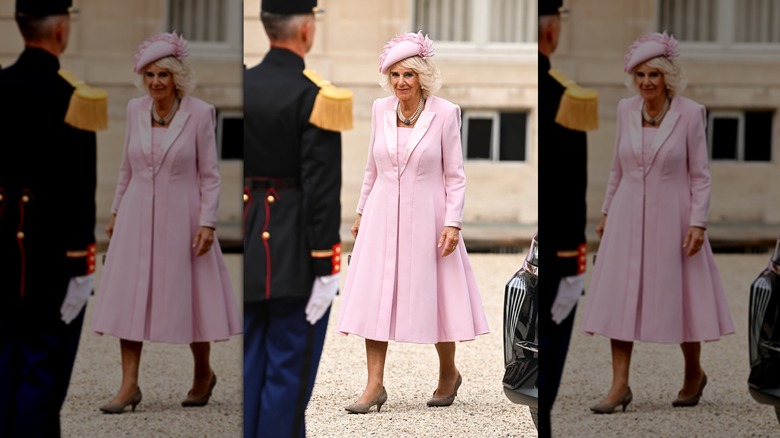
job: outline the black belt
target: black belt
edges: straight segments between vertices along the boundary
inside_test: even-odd
[[[280,189],[300,189],[300,184],[297,178],[293,177],[253,177],[244,179],[244,186],[252,190],[267,189],[271,188]]]

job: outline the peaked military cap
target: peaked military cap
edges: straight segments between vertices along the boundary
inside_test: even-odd
[[[72,8],[72,0],[16,0],[16,13],[23,15],[35,17],[42,17],[52,15],[68,14]]]
[[[549,15],[554,15],[559,13],[562,7],[563,0],[539,0],[538,7],[538,16]]]
[[[261,11],[266,12],[280,14],[303,14],[320,12],[317,6],[317,0],[262,0],[261,7]]]

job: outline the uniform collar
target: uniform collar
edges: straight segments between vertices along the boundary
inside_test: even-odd
[[[540,52],[539,52],[538,56],[538,60],[539,66],[540,71],[549,71],[551,67],[551,64],[549,58]]]
[[[60,63],[58,58],[46,50],[30,47],[26,47],[20,56],[17,62],[20,66],[27,66],[32,67],[41,72],[46,71],[52,71],[57,72],[60,68]]]
[[[286,49],[278,48],[271,48],[264,58],[263,62],[268,62],[274,64],[297,68],[302,71],[305,67],[304,59],[298,55]]]

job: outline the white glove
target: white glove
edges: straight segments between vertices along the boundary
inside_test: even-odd
[[[331,304],[338,291],[339,282],[338,281],[339,273],[327,276],[322,276],[315,278],[313,285],[311,294],[305,309],[306,319],[312,325],[316,324],[318,320],[322,317]]]
[[[552,319],[556,324],[560,324],[563,320],[567,318],[579,299],[583,292],[585,274],[578,275],[561,278],[556,297],[551,309]]]
[[[69,324],[72,320],[76,318],[86,304],[93,290],[94,273],[83,276],[71,277],[65,297],[60,310],[62,320],[65,324]]]

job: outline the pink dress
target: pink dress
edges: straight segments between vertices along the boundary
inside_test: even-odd
[[[714,257],[706,236],[701,251],[688,257],[682,243],[690,226],[706,226],[711,181],[709,171],[705,129],[705,112],[702,106],[681,96],[674,98],[667,114],[658,129],[642,128],[640,108],[641,97],[621,100],[618,109],[618,129],[611,173],[602,211],[608,214],[592,277],[587,289],[583,328],[586,333],[603,335],[612,339],[664,343],[711,341],[735,332]]]
[[[115,226],[97,289],[92,324],[93,331],[127,340],[184,343],[224,340],[241,332],[241,320],[226,264],[215,235],[215,243],[206,254],[197,257],[192,246],[194,236],[199,226],[215,227],[220,184],[215,138],[213,106],[192,97],[183,97],[179,109],[168,128],[151,128],[150,97],[131,99],[128,105],[124,154],[112,209],[117,215]]]
[[[461,241],[452,254],[443,258],[437,241],[445,226],[461,227],[465,185],[460,137],[460,108],[446,100],[432,96],[428,98],[425,108],[413,129],[396,127],[396,107],[398,100],[393,96],[374,101],[372,113],[372,131],[365,175],[357,212],[362,213],[361,226],[354,247],[343,290],[337,329],[342,334],[354,334],[371,340],[422,343],[472,340],[477,336],[489,332],[474,274],[464,245]]]

